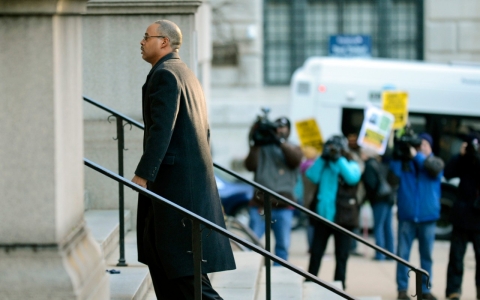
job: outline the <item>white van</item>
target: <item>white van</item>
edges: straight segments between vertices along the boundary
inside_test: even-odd
[[[480,68],[473,66],[440,64],[382,59],[312,57],[307,60],[302,67],[296,70],[292,77],[291,88],[290,118],[292,122],[314,118],[319,126],[324,140],[332,135],[341,133],[346,135],[359,132],[363,119],[363,110],[368,102],[381,107],[381,93],[385,90],[399,90],[408,92],[409,121],[415,132],[419,133],[424,131],[430,133],[434,140],[433,151],[447,162],[457,152],[462,142],[462,136],[473,130],[480,131]],[[455,198],[454,186],[445,182],[442,188],[442,216],[438,222],[437,235],[441,238],[448,238],[451,228],[448,218],[449,210]],[[297,133],[293,129],[291,139],[298,143]]]

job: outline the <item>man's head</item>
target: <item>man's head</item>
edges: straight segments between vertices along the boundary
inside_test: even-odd
[[[172,52],[178,52],[182,43],[182,35],[181,31],[175,23],[167,20],[159,20],[149,26],[146,31],[144,37],[140,42],[142,51],[141,53],[144,60],[153,65],[166,55]]]
[[[422,133],[417,136],[421,139],[421,143],[419,147],[418,151],[422,152],[424,155],[429,156],[432,152],[433,140],[430,134],[426,133]]]
[[[469,155],[478,155],[478,154],[480,150],[480,134],[476,133],[477,132],[472,132],[465,137],[465,153]]]
[[[279,117],[281,118],[276,119],[274,123],[276,124],[277,128],[277,134],[279,137],[288,138],[290,133],[290,122],[288,118],[284,117]]]

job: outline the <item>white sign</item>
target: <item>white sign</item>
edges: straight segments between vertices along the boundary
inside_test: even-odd
[[[362,147],[369,148],[375,151],[380,155],[384,154],[388,141],[391,130],[394,123],[394,116],[390,113],[371,105],[366,107],[364,114],[364,119],[359,136],[357,141],[358,145]]]

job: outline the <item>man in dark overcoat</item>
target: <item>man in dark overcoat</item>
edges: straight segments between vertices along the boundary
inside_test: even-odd
[[[181,31],[175,23],[167,20],[160,20],[149,26],[141,43],[142,58],[153,66],[142,89],[144,130],[144,151],[136,170],[132,181],[177,204],[225,228],[220,201],[214,175],[209,143],[210,134],[205,100],[201,86],[194,74],[180,59],[178,52],[182,41]],[[194,269],[192,247],[191,222],[176,210],[140,194],[138,203],[137,226],[138,261],[148,265],[151,274],[157,299],[194,299],[194,289],[193,279]],[[203,256],[202,271],[202,284],[203,299],[222,299],[211,286],[207,273],[236,269],[231,247],[228,238],[212,230],[204,229],[202,233],[202,252]]]

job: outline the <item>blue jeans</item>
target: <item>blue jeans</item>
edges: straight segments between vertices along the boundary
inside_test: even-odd
[[[288,251],[290,243],[290,239],[291,227],[293,216],[293,209],[283,208],[285,209],[272,209],[272,222],[271,227],[275,237],[275,255],[285,260],[288,260]],[[259,207],[250,207],[249,210],[250,217],[250,221],[249,225],[253,232],[260,238],[264,235],[265,231],[265,220],[264,216],[259,214]],[[274,265],[280,265],[275,262]]]
[[[436,225],[435,221],[418,223],[407,221],[399,221],[398,226],[398,240],[397,255],[407,261],[409,261],[411,247],[414,239],[417,238],[419,246],[420,260],[421,268],[427,271],[430,275],[430,282],[432,282],[432,265],[433,263],[432,256],[435,237],[435,229]],[[398,291],[406,291],[408,288],[408,268],[404,265],[400,263],[397,263],[397,270],[396,274]],[[422,293],[430,293],[430,291],[427,287],[427,278],[422,275]]]
[[[374,218],[374,233],[376,245],[390,252],[394,253],[394,242],[392,222],[392,204],[385,202],[379,202],[372,205],[373,214]],[[385,260],[385,255],[379,252],[376,252],[375,257],[376,260]]]

